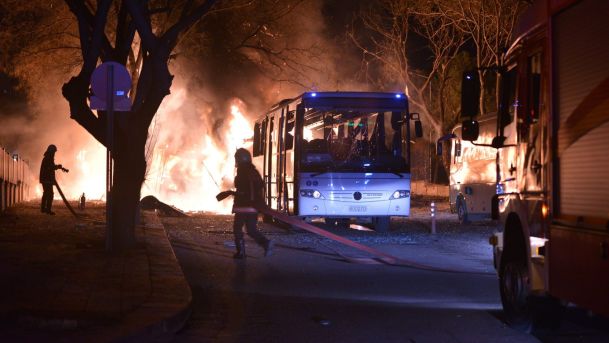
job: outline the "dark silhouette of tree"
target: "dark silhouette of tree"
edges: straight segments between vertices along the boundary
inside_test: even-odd
[[[149,1],[127,0],[116,2],[109,0],[99,0],[95,6],[84,0],[66,0],[66,4],[77,19],[82,61],[80,72],[63,85],[62,94],[69,103],[71,117],[106,147],[111,147],[114,161],[114,185],[111,195],[113,203],[111,235],[113,249],[120,250],[134,246],[135,240],[134,234],[141,188],[146,170],[145,150],[149,126],[164,98],[169,94],[173,78],[168,67],[171,55],[181,36],[211,10],[216,0],[196,1]],[[132,110],[115,116],[114,142],[108,141],[106,111],[98,111],[97,115],[88,107],[89,80],[100,60],[117,62],[130,67],[135,86],[130,94],[133,100]],[[166,16],[162,24],[155,17]],[[114,9],[114,16],[109,15]],[[109,25],[114,29],[108,30]]]

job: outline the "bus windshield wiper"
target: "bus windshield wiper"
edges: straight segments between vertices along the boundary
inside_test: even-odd
[[[321,172],[315,173],[310,175],[310,177],[315,177],[328,173],[328,171],[323,171],[325,172]]]

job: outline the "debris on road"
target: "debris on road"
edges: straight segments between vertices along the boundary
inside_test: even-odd
[[[179,209],[173,206],[163,203],[155,197],[150,195],[141,199],[140,204],[141,202],[141,210],[156,210],[159,215],[169,217],[188,217],[188,215]]]

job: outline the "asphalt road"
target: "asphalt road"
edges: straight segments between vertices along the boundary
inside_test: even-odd
[[[529,334],[513,330],[503,322],[497,282],[488,237],[496,229],[492,222],[479,222],[464,226],[459,224],[455,215],[449,213],[447,203],[437,203],[437,235],[430,234],[429,208],[425,202],[415,203],[410,218],[392,221],[391,231],[385,234],[352,229],[334,229],[319,225],[335,233],[405,260],[427,265],[433,268],[454,270],[459,272],[443,272],[377,264],[353,263],[347,260],[370,261],[370,255],[306,232],[291,231],[267,224],[260,224],[262,232],[277,242],[274,256],[264,258],[262,249],[250,239],[246,240],[248,258],[244,261],[233,260],[232,216],[196,215],[188,219],[163,218],[175,251],[193,291],[193,314],[187,325],[175,338],[175,342],[537,342],[559,343],[576,342],[609,342],[609,320],[595,316],[582,309],[567,307],[560,328],[541,328]]]
[[[264,224],[261,230],[277,242],[276,254],[264,259],[263,250],[247,239],[247,260],[239,261],[232,260],[231,216],[199,216],[193,219],[164,219],[165,224],[177,255],[193,290],[194,308],[192,317],[185,329],[176,336],[175,342],[537,342],[535,337],[513,330],[496,318],[500,308],[496,277],[492,268],[487,239],[490,228],[481,225],[467,235],[451,232],[450,226],[441,226],[437,236],[427,234],[425,225],[406,221],[393,224],[392,233],[383,235],[357,230],[334,230],[334,232],[400,257],[442,268],[458,268],[462,273],[439,272],[377,264],[348,263],[341,255],[356,258],[370,256],[308,233],[292,232]]]

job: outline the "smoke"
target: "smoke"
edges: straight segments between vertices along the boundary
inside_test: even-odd
[[[0,141],[4,142],[10,150],[28,162],[33,178],[32,182],[35,187],[35,196],[41,194],[41,188],[38,182],[38,173],[44,152],[50,144],[55,144],[58,148],[55,158],[55,162],[62,165],[71,171],[67,174],[57,171],[57,179],[68,198],[77,198],[83,191],[95,198],[101,198],[104,192],[103,182],[105,173],[105,151],[102,145],[97,142],[83,129],[69,117],[69,109],[67,103],[61,94],[62,77],[49,73],[46,80],[40,86],[40,95],[30,99],[28,104],[1,114],[2,125],[0,131]]]
[[[219,21],[211,23],[210,49],[199,55],[179,55],[169,66],[175,76],[170,95],[165,98],[149,131],[148,169],[141,196],[151,194],[182,209],[227,213],[230,208],[230,200],[219,204],[215,199],[215,193],[232,187],[234,173],[233,154],[236,148],[250,144],[247,138],[252,135],[253,121],[281,99],[294,97],[307,90],[367,90],[367,86],[356,79],[360,56],[337,33],[344,32],[343,24],[347,17],[342,12],[338,21],[335,11],[341,11],[319,0],[304,2],[291,14],[277,21],[267,34],[277,38],[277,48],[289,41],[295,49],[288,55],[291,65],[268,64],[268,56],[255,49],[232,50],[231,45],[222,42],[226,37],[221,34],[213,35],[214,30],[230,30],[226,23]],[[58,148],[55,160],[71,171],[67,175],[57,171],[58,180],[68,198],[77,199],[84,191],[88,199],[103,199],[105,195],[105,148],[69,117],[69,107],[61,93],[61,86],[69,77],[65,75],[51,75],[46,79],[27,107],[22,109],[23,115],[3,115],[0,141],[17,141],[16,151],[29,160],[31,169],[36,178],[43,153],[49,144],[55,144]]]

